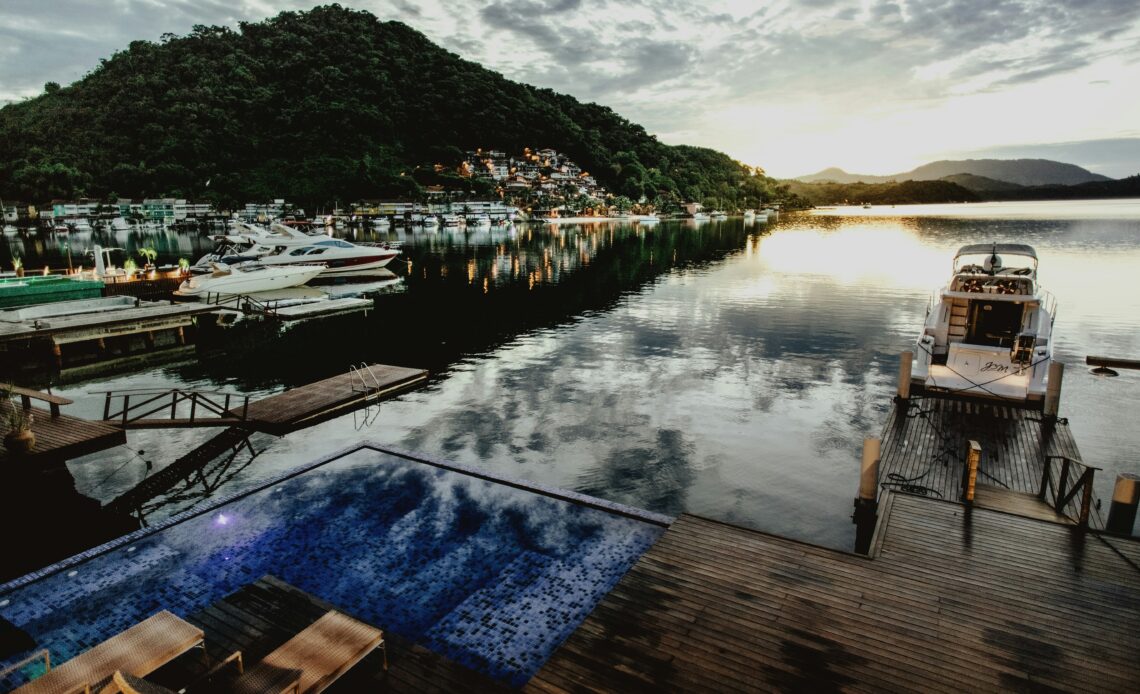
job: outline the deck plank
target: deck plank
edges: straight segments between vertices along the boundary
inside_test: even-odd
[[[1135,691],[1140,680],[1134,654],[1140,651],[1140,573],[1120,557],[1135,554],[1137,542],[1111,538],[1125,550],[1113,549],[1090,533],[1074,536],[1070,526],[908,494],[890,493],[878,556],[871,558],[830,550],[686,514],[680,517],[601,602],[523,689],[534,692],[597,691],[963,691],[1030,690],[1034,689]],[[1010,412],[984,411],[979,415],[1008,423],[1018,421]],[[919,427],[913,433],[923,437],[922,454],[930,454],[932,438]],[[895,433],[901,437],[905,425],[897,421]],[[957,417],[968,408],[954,404]]]

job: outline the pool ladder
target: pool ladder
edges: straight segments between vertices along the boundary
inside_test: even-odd
[[[353,409],[354,423],[354,428],[359,431],[375,422],[380,412],[379,406],[381,385],[369,365],[362,362],[358,368],[354,365],[349,365],[352,387],[353,391],[365,393],[366,405],[364,409],[362,421],[357,419],[357,411]],[[376,404],[375,412],[371,407]]]

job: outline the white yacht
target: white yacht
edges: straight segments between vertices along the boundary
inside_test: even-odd
[[[490,228],[491,224],[491,220],[489,216],[485,214],[476,214],[467,216],[466,221],[466,225],[470,228]]]
[[[727,212],[720,210],[714,210],[710,215],[712,219],[724,220],[728,218]]]
[[[694,221],[710,221],[710,214],[703,212],[694,212],[691,218]]]
[[[282,224],[273,224],[269,230],[243,223],[236,223],[230,233],[217,238],[219,244],[214,251],[202,257],[191,268],[200,272],[208,271],[217,262],[232,264],[255,260],[263,265],[274,266],[320,263],[324,266],[323,276],[336,276],[383,268],[399,254],[399,250],[388,245],[356,244],[340,239],[334,239],[323,233],[311,235]]]
[[[442,227],[453,229],[460,227],[463,220],[458,215],[450,213],[444,213],[441,218]]]
[[[963,246],[953,257],[951,281],[932,296],[923,331],[917,342],[912,373],[912,384],[926,390],[1011,400],[1041,407],[1052,354],[1052,332],[1055,309],[1055,298],[1037,284],[1038,260],[1034,248],[1025,244],[994,243]]]
[[[174,293],[176,296],[195,298],[213,293],[224,294],[246,294],[294,287],[304,284],[321,273],[325,268],[321,265],[292,265],[273,267],[255,262],[232,264],[212,263],[212,272],[193,276],[184,281]]]
[[[422,224],[426,229],[431,228],[437,228],[439,225],[439,219],[434,215],[425,215],[422,220]]]

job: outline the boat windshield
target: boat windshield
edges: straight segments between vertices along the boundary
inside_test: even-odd
[[[953,273],[958,274],[1017,275],[1035,277],[1038,265],[1036,253],[1032,247],[1022,244],[998,244],[979,244],[963,247],[956,254],[953,261]]]

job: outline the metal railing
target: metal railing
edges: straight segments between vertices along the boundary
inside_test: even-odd
[[[231,306],[246,313],[258,313],[266,315],[276,316],[279,302],[275,300],[263,301],[248,295],[208,292],[204,298],[206,304],[226,307]]]
[[[188,417],[183,417],[191,424],[205,420],[245,421],[247,417],[249,395],[209,391],[187,391],[179,389],[162,391],[148,390],[106,391],[103,417],[104,421],[115,421],[124,426],[161,412],[169,414],[160,419],[178,420],[179,408],[189,406]],[[240,411],[234,412],[230,407],[235,401],[241,404]],[[113,410],[112,405],[118,397],[122,400],[120,408]],[[204,411],[208,416],[200,416],[199,410]]]
[[[1092,505],[1094,475],[1099,468],[1086,465],[1079,461],[1062,455],[1052,455],[1045,458],[1043,466],[1043,473],[1038,498],[1047,503],[1058,514],[1076,522],[1081,527],[1088,527],[1090,510]]]

